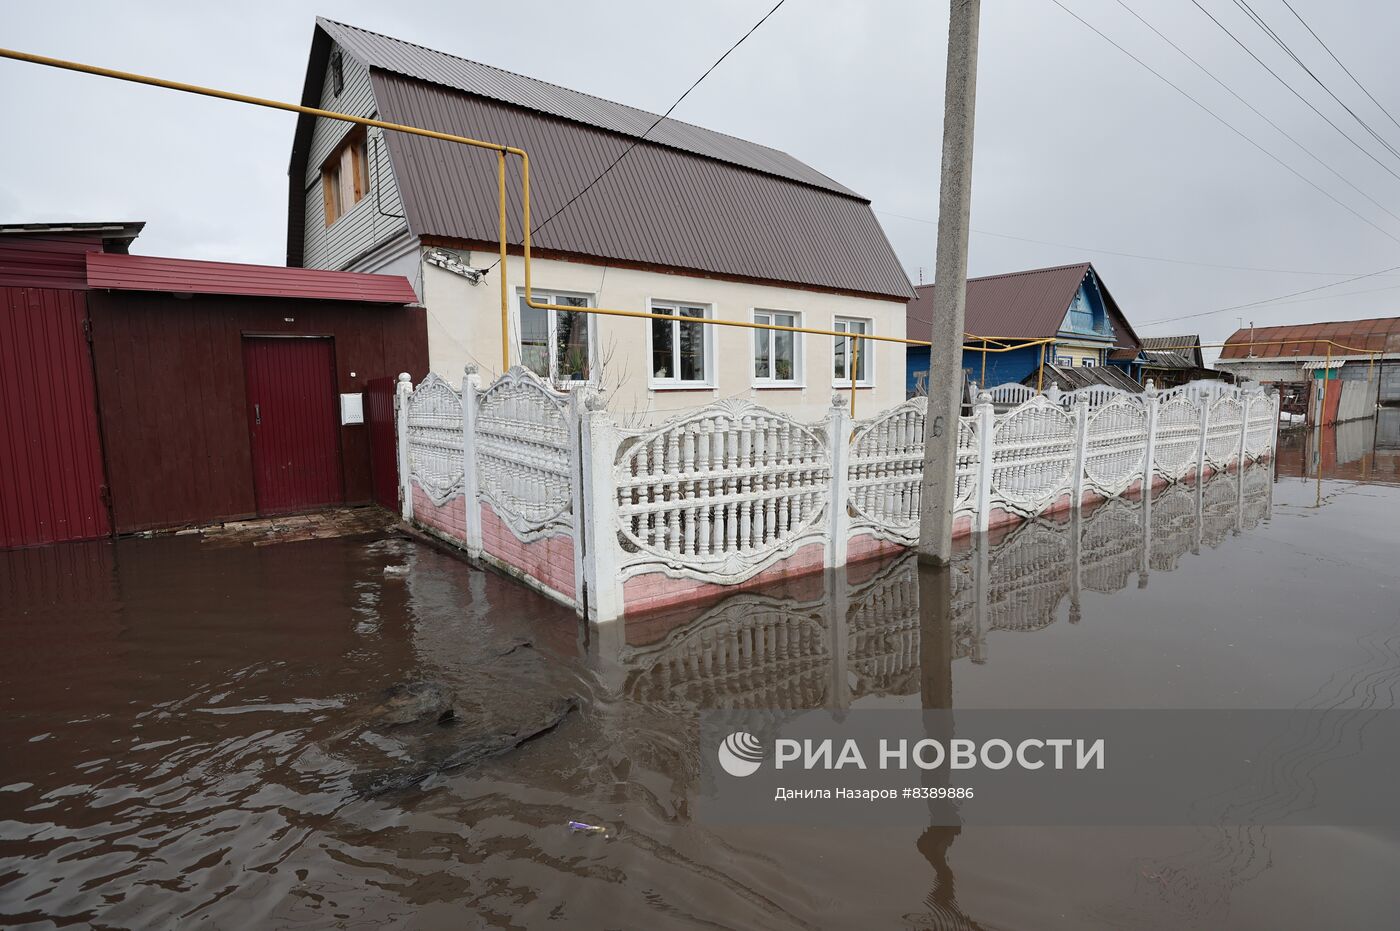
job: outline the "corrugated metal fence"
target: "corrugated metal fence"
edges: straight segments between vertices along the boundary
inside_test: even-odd
[[[85,330],[87,318],[85,295],[76,290],[0,287],[0,548],[102,537],[110,531],[92,365]]]

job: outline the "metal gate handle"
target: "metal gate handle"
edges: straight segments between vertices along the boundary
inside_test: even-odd
[[[260,403],[255,403],[255,425],[261,425]]]

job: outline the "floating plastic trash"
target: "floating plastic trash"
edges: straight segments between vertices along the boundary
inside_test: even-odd
[[[594,825],[582,822],[570,820],[567,825],[571,832],[610,837],[611,833],[610,829],[605,826],[599,825]]]

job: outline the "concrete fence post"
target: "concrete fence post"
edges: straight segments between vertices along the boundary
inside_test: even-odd
[[[585,468],[587,446],[584,440],[584,423],[587,413],[587,399],[597,392],[591,387],[569,392],[566,428],[572,448],[570,475],[571,481],[574,570],[575,589],[573,593],[576,607],[582,615],[588,600],[587,578],[592,552],[591,542],[587,538],[586,516],[590,502],[586,497]]]
[[[986,531],[989,527],[991,494],[994,460],[995,411],[990,394],[984,390],[976,396],[973,413],[975,421],[978,450],[975,496],[975,530]]]
[[[619,576],[620,556],[616,494],[615,463],[619,440],[616,425],[606,410],[603,395],[590,392],[585,399],[582,415],[580,485],[580,504],[583,515],[583,524],[578,545],[582,549],[583,593],[589,622],[606,622],[620,619],[624,612],[623,582]]]
[[[1152,515],[1153,497],[1151,491],[1151,474],[1150,466],[1147,475],[1148,483],[1141,498],[1141,525],[1142,529],[1138,584],[1139,589],[1147,587],[1151,563],[1152,524]]]
[[[1150,500],[1153,486],[1156,437],[1160,402],[1155,384],[1152,379],[1148,379],[1145,386],[1144,399],[1146,414],[1146,432],[1141,495],[1146,500]]]
[[[1242,388],[1238,394],[1241,412],[1241,422],[1238,437],[1236,459],[1237,468],[1242,471],[1245,465],[1246,447],[1246,439],[1249,422],[1249,414],[1251,399]]]
[[[1087,397],[1082,395],[1074,402],[1076,450],[1075,460],[1075,469],[1072,481],[1072,506],[1077,510],[1082,503],[1086,473],[1085,469],[1088,450],[1089,424],[1089,402]]]
[[[970,635],[970,659],[974,664],[982,665],[987,662],[986,640],[988,625],[988,609],[990,585],[989,549],[990,545],[985,534],[979,534],[974,538],[973,547],[974,571],[973,576],[974,594]]]
[[[849,670],[850,627],[849,610],[849,582],[846,570],[843,565],[835,571],[826,573],[826,616],[831,620],[829,626],[831,669],[829,683],[829,706],[841,714],[850,708],[851,692]]]
[[[1196,403],[1200,406],[1200,425],[1198,441],[1196,472],[1196,481],[1198,485],[1204,481],[1204,470],[1206,454],[1206,443],[1209,424],[1210,402],[1208,395],[1198,395]]]
[[[828,568],[846,565],[851,522],[847,503],[849,496],[849,465],[852,453],[851,445],[853,425],[843,397],[839,394],[833,396],[833,405],[828,416],[831,474],[829,483],[830,507],[828,526],[828,537],[825,553],[825,564]]]
[[[1272,393],[1272,402],[1273,420],[1272,431],[1269,450],[1269,455],[1272,460],[1276,461],[1277,444],[1281,412],[1281,393],[1276,388]]]
[[[469,555],[473,558],[480,558],[484,552],[481,502],[479,493],[480,479],[475,451],[479,405],[480,378],[476,365],[468,364],[464,370],[461,393],[463,432],[463,479],[465,543]]]
[[[396,385],[395,410],[399,482],[399,488],[402,519],[406,522],[411,521],[413,514],[412,479],[408,440],[408,422],[410,401],[413,389],[410,375],[405,372],[399,374]]]

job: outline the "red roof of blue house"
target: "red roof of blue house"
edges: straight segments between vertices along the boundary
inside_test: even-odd
[[[417,303],[418,298],[409,282],[403,275],[385,275],[309,269],[97,252],[86,253],[87,286],[97,289],[203,294],[218,294],[347,301],[400,305]]]

